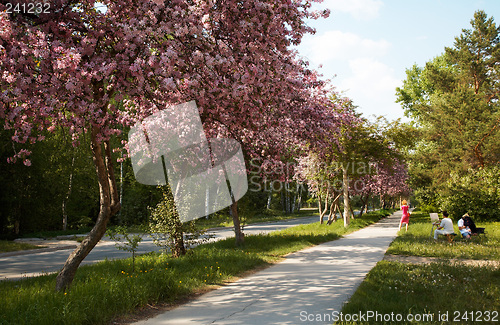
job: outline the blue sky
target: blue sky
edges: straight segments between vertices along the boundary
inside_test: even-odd
[[[428,61],[444,52],[444,46],[453,46],[455,37],[459,36],[464,28],[471,28],[470,22],[476,10],[484,10],[489,17],[494,17],[496,24],[500,25],[500,0],[326,0],[322,3],[314,6],[318,8],[328,8],[332,11],[329,18],[310,22],[309,25],[317,29],[316,35],[306,35],[298,48],[300,55],[308,59],[313,67],[323,66],[319,70],[340,91],[353,100],[359,111],[366,117],[382,115],[391,120],[399,118],[407,121],[399,104],[395,103],[395,88],[401,85],[406,76],[405,70],[415,64],[422,66]]]

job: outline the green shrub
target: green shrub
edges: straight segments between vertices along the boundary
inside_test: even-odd
[[[477,220],[481,220],[500,221],[500,168],[496,167],[492,168],[485,168],[481,170],[469,170],[466,175],[459,175],[453,172],[447,184],[447,191],[441,196],[442,205],[443,209],[448,211],[451,216],[458,217],[467,212]]]

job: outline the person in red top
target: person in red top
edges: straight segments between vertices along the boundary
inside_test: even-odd
[[[401,218],[399,226],[399,230],[401,230],[401,227],[404,222],[406,225],[406,230],[407,232],[408,228],[410,213],[408,212],[409,208],[409,207],[406,200],[403,200],[402,203],[401,209],[403,212],[403,214]]]

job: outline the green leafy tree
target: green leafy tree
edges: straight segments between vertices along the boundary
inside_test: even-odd
[[[0,130],[0,138],[2,145],[0,151],[0,179],[2,183],[2,194],[0,198],[0,218],[1,232],[4,237],[21,235],[27,233],[52,230],[60,230],[66,228],[78,228],[82,226],[87,226],[94,216],[93,209],[98,199],[98,190],[95,184],[95,173],[89,165],[91,161],[89,148],[85,146],[74,148],[70,136],[61,129],[57,129],[53,134],[48,132],[44,134],[45,141],[24,146],[31,150],[31,167],[23,164],[10,164],[6,161],[20,146],[8,140],[12,135],[10,130]],[[83,134],[74,140],[83,143],[88,143],[88,138]]]
[[[471,170],[465,175],[460,175],[456,173],[452,173],[447,183],[447,188],[445,194],[441,199],[442,206],[453,216],[457,218],[466,213],[480,220],[489,220],[500,221],[500,169],[497,165],[496,167],[488,168],[477,170]]]
[[[417,146],[412,159],[412,184],[417,185],[419,197],[431,205],[438,205],[445,207],[444,200],[454,185],[449,181],[452,174],[454,182],[460,182],[461,178],[484,169],[490,169],[500,162],[500,113],[498,101],[499,88],[500,30],[492,18],[488,18],[484,11],[477,11],[471,21],[472,28],[463,30],[460,36],[455,38],[454,46],[446,49],[443,54],[427,63],[424,68],[414,66],[407,71],[407,77],[402,86],[396,90],[399,101],[408,115],[414,118],[421,130],[421,141]],[[468,205],[481,204],[479,200]]]
[[[169,185],[161,187],[163,198],[154,208],[150,209],[149,230],[155,244],[162,247],[166,250],[170,250],[173,257],[179,257],[186,254],[186,247],[198,239],[204,232],[196,229],[194,221],[182,223],[175,205],[174,198]]]
[[[456,38],[454,48],[445,48],[445,53],[426,64],[425,68],[413,67],[407,71],[407,77],[402,88],[397,88],[398,100],[408,115],[416,119],[425,131],[426,140],[436,143],[436,148],[441,157],[456,165],[465,164],[463,169],[483,167],[498,162],[500,157],[499,134],[500,112],[498,108],[498,94],[500,90],[498,76],[500,68],[498,64],[500,57],[499,30],[492,18],[487,18],[485,12],[477,11],[471,23],[473,30],[464,29],[462,35]]]
[[[132,267],[132,272],[135,272],[135,258],[137,250],[138,250],[139,244],[142,240],[144,233],[135,234],[129,233],[128,229],[124,226],[116,226],[118,227],[108,229],[106,233],[111,239],[117,242],[115,245],[118,249],[130,252],[132,253],[133,262]]]

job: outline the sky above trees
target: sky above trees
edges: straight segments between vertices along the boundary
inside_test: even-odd
[[[375,115],[383,115],[390,120],[403,117],[403,111],[399,104],[395,103],[395,88],[401,85],[406,76],[404,71],[415,63],[421,65],[444,52],[444,47],[453,45],[455,37],[459,35],[463,28],[470,28],[470,22],[476,10],[483,10],[497,21],[500,17],[500,2],[496,0],[356,0],[349,1],[337,0],[326,0],[317,8],[329,8],[332,12],[327,20],[311,21],[309,25],[317,29],[316,35],[306,35],[298,49],[301,55],[307,57],[311,62],[313,67],[324,65],[319,71],[335,85],[338,91],[346,91],[345,95],[352,99],[355,105],[359,106],[358,111],[366,116]]]

